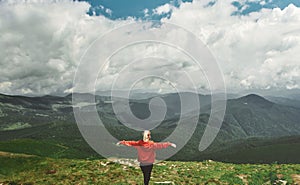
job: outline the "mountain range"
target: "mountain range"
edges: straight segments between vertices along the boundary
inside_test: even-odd
[[[300,147],[300,108],[296,100],[273,96],[264,97],[254,94],[238,97],[231,96],[226,102],[226,110],[221,129],[211,146],[203,152],[198,151],[199,143],[207,124],[210,114],[211,96],[182,92],[186,97],[199,97],[201,109],[197,126],[193,135],[184,148],[171,158],[171,160],[199,160],[210,159],[223,161],[243,163],[252,162],[284,162],[299,163]],[[49,96],[38,97],[12,96],[0,94],[0,151],[17,152],[53,157],[86,158],[101,158],[83,139],[79,131],[74,118],[73,107],[79,106],[84,110],[89,111],[90,104],[86,102],[80,105],[72,105],[72,94],[63,97]],[[181,94],[172,93],[166,94],[149,93],[144,97],[142,93],[128,99],[132,113],[139,118],[144,119],[150,116],[149,105],[151,98],[156,97],[161,98],[165,102],[167,109],[164,121],[156,128],[152,132],[154,140],[161,140],[170,135],[177,125],[181,115],[180,98]],[[125,100],[121,97],[112,97],[108,94],[95,96],[95,104],[99,115],[108,131],[118,139],[124,139],[135,140],[140,139],[140,132],[126,127],[118,120],[113,110],[111,101]],[[83,101],[90,98],[92,94],[78,94]],[[192,107],[184,111],[184,114],[190,114],[194,111]]]

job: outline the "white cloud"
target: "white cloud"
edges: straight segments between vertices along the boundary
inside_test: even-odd
[[[145,8],[143,11],[143,12],[146,16],[149,12],[149,9]]]
[[[227,86],[229,90],[241,90],[245,88],[251,89],[260,88],[258,89],[275,88],[279,88],[283,89],[290,88],[298,88],[300,84],[299,73],[300,75],[300,65],[299,61],[300,55],[300,38],[300,31],[299,27],[300,19],[300,8],[290,5],[283,10],[277,9],[264,9],[259,12],[252,13],[248,16],[231,16],[232,12],[236,9],[232,6],[230,1],[217,1],[215,5],[204,8],[203,3],[195,1],[192,3],[183,3],[180,8],[174,10],[170,19],[164,19],[164,21],[174,23],[182,26],[193,32],[206,43],[217,59],[225,76]]]
[[[266,6],[266,1],[260,1],[260,5],[264,6],[265,4]]]
[[[110,15],[112,15],[112,10],[107,8],[106,10],[105,8],[105,12]]]
[[[79,60],[89,45],[97,38],[110,30],[135,21],[131,18],[124,20],[110,20],[102,16],[89,16],[85,13],[89,10],[89,4],[82,2],[65,1],[48,1],[0,2],[0,93],[15,94],[31,93],[36,94],[45,94],[63,92],[68,93],[73,91],[72,83]],[[292,5],[282,10],[278,9],[264,9],[259,12],[254,12],[247,16],[232,16],[232,12],[237,11],[230,1],[218,1],[212,6],[206,6],[208,1],[183,2],[178,9],[168,4],[159,7],[153,11],[160,15],[172,11],[171,17],[163,19],[162,22],[171,22],[191,31],[207,45],[217,59],[224,74],[227,87],[231,90],[280,88],[281,89],[294,89],[300,87],[300,64],[298,58],[300,58],[300,9]],[[150,78],[136,84],[137,88],[148,87],[166,90],[169,84],[184,89],[185,73],[189,74],[197,83],[197,87],[210,88],[204,76],[198,71],[189,59],[177,50],[163,45],[143,44],[125,48],[111,58],[105,69],[100,75],[97,82],[99,88],[106,89],[111,88],[111,84],[132,60],[141,59],[136,64],[124,71],[124,76],[120,81],[124,88],[128,88],[128,80],[124,77],[134,74],[159,74],[170,81]],[[189,44],[188,38],[184,35],[178,35],[177,30],[163,34],[175,42]],[[165,60],[146,62],[152,57],[159,57],[166,56]],[[111,41],[122,42],[122,35],[111,37]],[[146,33],[142,31],[135,36],[143,38]],[[97,73],[99,69],[90,69],[89,73]],[[109,45],[98,48],[109,51]],[[145,9],[144,13],[148,14],[149,10]]]
[[[0,93],[15,94],[22,94],[26,93],[39,94],[45,94],[62,92],[71,87],[77,65],[79,60],[83,53],[91,42],[102,34],[123,23],[120,21],[112,21],[103,17],[91,17],[86,14],[90,6],[89,3],[68,1],[63,1],[9,1],[1,2],[0,7],[0,72],[1,75],[0,80]]]
[[[0,83],[0,89],[5,91],[9,91],[9,90],[12,85],[12,83],[10,82],[4,82],[6,81]]]
[[[153,10],[154,14],[162,15],[163,14],[169,13],[173,8],[174,10],[174,7],[172,5],[168,4],[163,4],[165,5],[160,6]]]

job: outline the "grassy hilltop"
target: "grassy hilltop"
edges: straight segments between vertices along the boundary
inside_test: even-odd
[[[36,155],[17,154],[5,152],[0,152],[0,184],[6,185],[21,184],[87,184],[141,184],[142,180],[142,174],[138,166],[131,166],[119,164],[106,159],[88,160],[90,159],[58,159],[35,156]],[[266,184],[300,184],[300,164],[236,164],[216,162],[208,160],[201,162],[189,162],[167,161],[158,163],[154,167],[151,180],[151,184],[158,184],[162,182],[172,184],[251,184],[255,185]]]

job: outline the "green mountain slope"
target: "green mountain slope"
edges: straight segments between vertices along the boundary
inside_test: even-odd
[[[299,122],[300,118],[300,109],[295,107],[287,106],[272,102],[258,95],[252,94],[238,98],[228,100],[226,114],[221,129],[213,143],[205,152],[198,152],[198,146],[209,118],[209,96],[196,95],[200,97],[200,101],[204,102],[197,127],[192,137],[185,147],[177,154],[172,158],[175,160],[196,160],[213,159],[221,161],[240,162],[269,162],[277,161],[282,163],[287,162],[299,162],[299,146],[300,126]],[[73,158],[100,157],[88,145],[82,137],[75,122],[71,105],[72,95],[64,97],[45,96],[43,97],[28,97],[0,95],[0,150],[4,151],[25,153],[58,158],[61,157]],[[96,104],[98,112],[108,131],[114,136],[119,139],[136,140],[141,138],[140,132],[127,128],[118,121],[112,109],[112,105],[109,101],[111,97],[105,96],[96,96]],[[156,95],[164,99],[168,108],[166,119],[161,124],[161,125],[152,131],[153,137],[156,141],[164,140],[176,127],[179,117],[180,109],[178,95],[174,94],[166,94],[164,95]],[[149,116],[148,104],[151,99],[130,99],[131,108],[134,114],[142,118]],[[91,94],[80,94],[78,97],[82,100],[88,100]],[[90,105],[81,105],[83,110],[89,111]],[[54,151],[50,151],[41,149],[42,144],[43,145]],[[190,115],[192,108],[185,112]],[[274,154],[274,151],[285,151],[278,153]],[[287,137],[297,142],[291,142]],[[27,148],[21,146],[34,146]],[[286,156],[291,156],[287,160]]]
[[[292,135],[300,135],[300,126],[299,122],[300,118],[300,109],[292,107],[276,104],[267,100],[262,97],[252,94],[247,96],[236,99],[230,100],[228,101],[227,106],[226,116],[224,121],[230,125],[234,125],[240,127],[244,132],[246,136],[255,137],[278,137]]]

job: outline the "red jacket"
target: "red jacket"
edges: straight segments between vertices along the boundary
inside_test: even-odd
[[[143,140],[135,141],[123,141],[125,140],[121,141],[121,144],[128,146],[132,146],[137,149],[138,153],[138,161],[141,163],[154,163],[156,155],[155,150],[160,149],[166,148],[172,144],[168,142],[166,142],[156,143],[152,141],[144,142]]]

